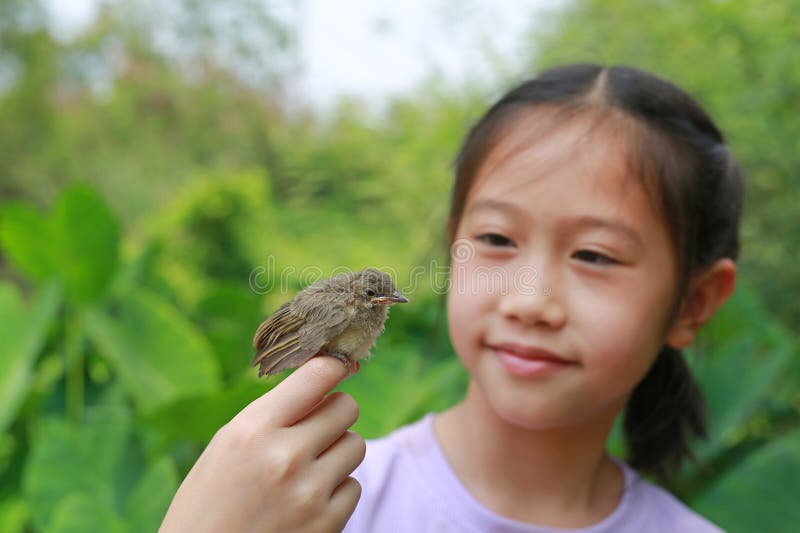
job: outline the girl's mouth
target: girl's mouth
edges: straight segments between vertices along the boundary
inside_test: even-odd
[[[524,378],[535,378],[548,376],[576,364],[542,348],[511,343],[502,343],[489,346],[497,357],[501,365],[513,376]]]

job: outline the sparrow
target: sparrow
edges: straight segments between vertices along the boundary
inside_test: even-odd
[[[253,345],[256,351],[252,366],[260,365],[259,377],[298,367],[316,355],[330,355],[340,360],[350,372],[359,370],[358,360],[368,356],[377,339],[384,330],[389,306],[395,303],[406,303],[410,301],[396,289],[389,275],[374,268],[369,268],[356,272],[349,272],[316,282],[302,290],[291,300],[283,304],[259,326],[254,336]]]

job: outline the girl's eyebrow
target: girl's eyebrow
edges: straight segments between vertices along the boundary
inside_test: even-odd
[[[568,222],[579,228],[602,228],[617,233],[630,240],[640,247],[643,246],[643,240],[637,231],[632,227],[620,221],[589,215],[575,217]]]
[[[475,211],[494,211],[509,212],[513,215],[519,217],[524,217],[524,212],[515,204],[501,200],[486,198],[477,201],[468,205],[465,214],[474,212]]]
[[[616,233],[642,247],[645,242],[634,228],[618,220],[591,215],[582,215],[565,219],[562,223],[566,226],[581,229],[591,229],[596,228],[605,229]],[[485,198],[468,205],[465,214],[477,211],[489,211],[502,212],[517,218],[525,218],[525,211],[519,206],[513,203],[497,199]]]

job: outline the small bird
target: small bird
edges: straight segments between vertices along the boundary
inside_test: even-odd
[[[298,367],[316,355],[329,355],[341,360],[350,372],[354,363],[358,369],[358,359],[366,357],[383,330],[389,306],[395,303],[407,303],[408,299],[396,289],[389,275],[374,268],[368,268],[357,272],[349,272],[312,284],[300,292],[291,300],[283,304],[259,326],[254,336],[253,345],[257,352],[252,363],[253,367],[260,364],[259,376],[277,373],[290,368]]]

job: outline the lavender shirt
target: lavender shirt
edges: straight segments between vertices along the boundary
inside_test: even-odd
[[[425,533],[430,532],[519,533],[563,533],[568,531],[583,533],[675,533],[720,533],[720,529],[694,512],[664,490],[642,479],[625,463],[617,461],[624,473],[625,489],[622,499],[614,511],[599,523],[589,527],[569,530],[537,526],[505,518],[484,507],[463,486],[447,462],[433,432],[431,414],[417,422],[401,428],[381,439],[368,442],[366,458],[353,475],[362,485],[362,496],[344,531],[348,533],[361,532]]]

